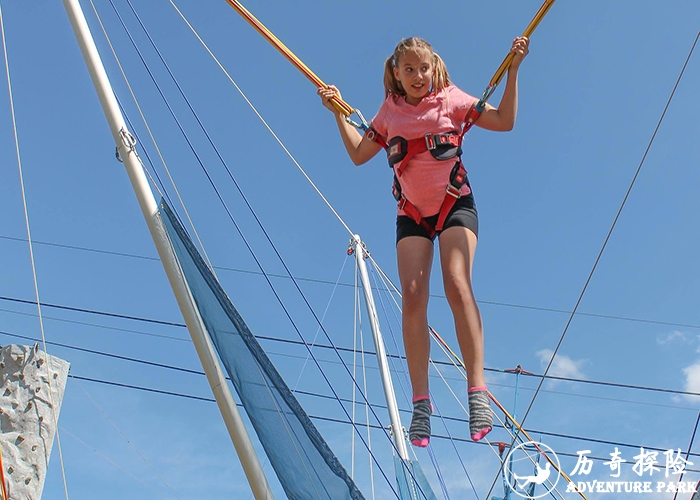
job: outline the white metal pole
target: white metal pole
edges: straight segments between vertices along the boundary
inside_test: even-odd
[[[392,380],[388,364],[385,346],[379,325],[378,317],[365,262],[365,250],[359,235],[353,235],[352,244],[359,270],[367,309],[374,342],[377,359],[391,424],[392,436],[401,459],[408,461],[409,457],[393,386]]]
[[[217,355],[196,308],[164,229],[159,221],[157,204],[144,173],[134,146],[134,141],[127,128],[78,0],[62,0],[68,15],[118,149],[152,237],[208,380],[256,500],[272,500],[273,496],[238,409],[223,371],[217,359]]]

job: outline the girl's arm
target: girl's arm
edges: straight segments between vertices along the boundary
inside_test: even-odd
[[[519,37],[514,40],[511,50],[515,55],[508,71],[505,89],[500,103],[497,109],[487,103],[485,108],[480,117],[477,121],[476,125],[487,130],[498,131],[509,131],[513,129],[517,113],[518,101],[518,70],[521,63],[524,58],[528,53],[529,39],[525,37]]]
[[[365,163],[377,154],[383,148],[377,143],[369,140],[365,137],[352,125],[345,121],[344,117],[332,104],[330,99],[334,96],[341,97],[338,90],[334,85],[327,88],[323,87],[319,88],[317,93],[321,98],[323,105],[333,112],[344,145],[351,159],[355,165],[360,165]]]

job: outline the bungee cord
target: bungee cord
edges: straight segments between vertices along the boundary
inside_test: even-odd
[[[329,88],[326,84],[260,21],[237,0],[225,0],[237,12],[260,34],[319,89],[319,87]],[[348,104],[336,95],[330,98],[332,104],[344,117],[346,121],[362,131],[367,130],[369,126],[359,109],[354,108]],[[511,65],[514,55],[511,51],[505,58],[493,76],[475,107],[477,111],[483,110],[487,101],[493,93]],[[545,0],[525,30],[522,36],[529,38],[553,5],[556,0]],[[357,123],[349,117],[355,113],[361,121]],[[470,121],[469,126],[473,125],[474,121]]]
[[[556,345],[533,396],[521,420],[524,423],[533,407],[536,398],[544,382],[567,333],[579,306],[586,292],[619,219],[643,166],[661,125],[694,51],[700,35],[699,31],[693,43],[662,112],[631,181],[596,258],[567,321],[563,331]],[[490,495],[503,468],[502,464],[489,490]],[[517,436],[522,430],[518,428]],[[514,438],[511,447],[515,441]]]
[[[546,373],[549,369],[549,366],[550,366],[554,358],[554,355],[556,355],[556,350],[555,353],[550,360],[550,365],[549,364],[546,371],[545,369],[545,373],[545,374],[540,383],[540,387],[544,378],[545,377],[549,378],[551,377],[547,377],[547,373]],[[576,311],[572,312],[572,316],[576,313],[574,312]],[[578,308],[578,303],[576,305]],[[533,396],[533,400],[534,402],[534,398]],[[536,392],[535,397],[537,394]],[[529,405],[532,406],[532,405],[533,404]],[[539,391],[539,386],[538,389]],[[529,412],[529,407],[528,410]],[[607,240],[606,241],[607,243]],[[568,325],[567,326],[568,328]],[[558,349],[558,346],[557,347]]]
[[[329,87],[312,71],[268,29],[239,2],[236,0],[226,0],[228,4],[232,7],[250,24],[311,81],[317,88],[322,87]],[[335,96],[330,99],[335,108],[343,114],[347,118],[357,111],[339,97]],[[366,125],[365,119],[361,118],[362,122]],[[357,125],[359,129],[361,125]]]
[[[514,57],[514,53],[510,52],[505,58],[490,81],[476,107],[476,109],[483,109],[486,102],[494,92],[497,86],[502,80],[510,66]],[[529,38],[553,5],[556,0],[545,0],[545,1],[523,33],[523,37]]]
[[[171,71],[147,30],[141,21],[131,2],[126,1],[161,61],[168,72],[189,108],[227,172],[243,200],[258,224],[275,254],[292,280],[298,292],[329,342],[333,345],[332,341],[299,285],[259,219],[211,138]],[[247,248],[266,279],[278,302],[297,333],[302,340],[332,392],[338,397],[335,391],[315,358],[288,310],[281,299],[270,279],[241,230],[210,175],[194,150],[193,151],[218,198]],[[153,82],[164,100],[185,138],[192,149],[193,148],[180,124],[149,69]],[[139,54],[143,63],[147,66],[127,28],[118,12],[114,3],[110,0],[110,2],[135,49]],[[397,496],[398,494],[369,448],[368,449],[371,459],[377,464],[389,487]],[[370,404],[369,408],[376,420],[381,421]],[[349,375],[349,369],[338,352],[338,356]],[[388,433],[384,430],[387,439],[391,441]],[[369,446],[360,435],[365,447]],[[341,405],[342,410],[349,417],[345,408]],[[360,393],[366,401],[364,393],[360,389]],[[408,473],[412,474],[409,468]]]
[[[207,52],[248,105],[264,126],[292,161],[297,168],[312,187],[335,216],[351,237],[355,234],[349,227],[305,171],[300,164],[284,144],[268,123],[249,99],[201,37],[184,15],[175,4],[173,0],[169,0],[170,3]]]
[[[277,38],[245,8],[236,0],[227,0],[227,2],[262,35],[318,87],[328,87]],[[493,93],[510,66],[514,57],[514,53],[509,53],[506,57],[490,82],[476,106],[476,111],[481,111],[485,106],[487,100]],[[530,37],[543,18],[552,6],[555,0],[546,0],[524,32],[523,36]],[[335,95],[331,103],[348,119],[351,107],[345,107]],[[521,428],[489,391],[489,396],[514,424],[518,428],[518,432],[523,432]],[[434,337],[448,348],[453,355],[462,365],[466,369],[461,361],[438,334],[431,328]],[[554,461],[537,448],[567,481],[571,482],[570,478],[558,468]],[[468,119],[467,128],[474,124],[474,120]],[[368,128],[363,118],[363,126],[357,128]],[[557,350],[550,361],[550,367]],[[491,494],[492,486],[487,496]],[[513,442],[517,439],[517,432]],[[581,496],[586,497],[581,492]],[[503,466],[502,463],[499,473]]]

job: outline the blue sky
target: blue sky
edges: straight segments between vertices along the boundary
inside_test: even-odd
[[[561,2],[557,2],[532,38],[531,52],[521,67],[519,114],[515,130],[504,135],[475,129],[467,137],[465,157],[480,213],[481,229],[473,280],[485,324],[487,367],[503,371],[519,365],[539,374],[562,332],[656,126],[697,33],[700,5],[690,0]],[[121,164],[114,159],[114,145],[61,3],[3,3],[3,10],[25,183],[41,300],[45,303],[177,323],[182,321]],[[698,59],[693,55],[577,314],[568,330],[553,369],[566,377],[700,393],[699,235]],[[320,317],[328,305],[325,325],[336,346],[352,347],[353,291],[345,284],[353,284],[353,264],[345,255],[349,236],[166,1],[135,3],[136,9],[265,228]],[[214,403],[70,379],[59,422],[68,489],[71,498],[249,498],[249,491]],[[346,101],[371,117],[382,102],[382,63],[402,37],[417,35],[429,40],[445,61],[455,84],[479,97],[510,45],[541,5],[539,1],[462,2],[436,10],[421,2],[277,2],[253,0],[244,4],[325,81],[339,86]],[[391,173],[380,156],[361,168],[351,166],[329,113],[319,103],[314,87],[223,2],[176,2],[226,68],[352,230],[362,235],[378,264],[396,281]],[[223,285],[256,335],[299,340],[175,125],[107,1],[96,0],[96,6]],[[542,435],[542,441],[564,454],[586,449],[607,459],[617,442],[629,462],[641,447],[686,450],[700,407],[694,396],[559,381],[544,383],[525,426],[539,431],[596,439],[605,443]],[[44,307],[46,338],[52,342],[194,370],[200,365],[184,328]],[[0,99],[0,256],[0,297],[33,301],[34,293],[8,99]],[[285,272],[123,1],[116,4],[170,102],[267,273]],[[204,377],[54,345],[48,351],[71,362],[74,376],[211,398]],[[303,370],[305,349],[271,340],[261,341],[291,387],[330,395],[310,364]],[[115,89],[151,158],[158,158],[88,4],[83,5]],[[499,466],[488,446],[460,443],[456,448],[483,499]],[[434,449],[451,498],[475,498],[450,442],[435,438]],[[32,338],[40,336],[35,306],[0,299],[0,331]],[[319,329],[286,278],[272,278],[307,342]],[[430,323],[457,348],[437,268],[432,283]],[[350,425],[315,421],[345,466],[350,469]],[[351,397],[351,386],[332,354],[320,348],[317,354],[343,397]],[[488,384],[501,402],[512,409],[515,377],[490,371]],[[435,372],[432,387],[441,413],[461,419],[465,416]],[[341,418],[338,402],[299,396],[310,415]],[[43,498],[64,498],[59,458],[54,452]],[[361,490],[371,499],[366,454],[357,453],[356,472]],[[402,352],[396,320],[383,325],[390,353]],[[391,472],[390,452],[381,432],[371,435],[380,461]],[[518,412],[522,415],[538,380],[522,378]],[[382,403],[373,362],[368,357],[369,399]],[[417,455],[437,492],[441,490],[427,452]],[[465,386],[448,367],[443,374],[464,402]],[[400,407],[406,408],[404,373],[395,374]],[[607,467],[596,461],[591,477],[605,481]],[[389,488],[378,478],[376,498],[385,498]],[[570,473],[576,460],[562,454],[563,469]],[[29,342],[3,333],[0,343]],[[466,438],[465,428],[455,423],[449,432]],[[629,480],[640,480],[629,466],[622,473]],[[491,439],[507,440],[505,432],[497,428]],[[672,494],[654,493],[644,498],[673,498]]]

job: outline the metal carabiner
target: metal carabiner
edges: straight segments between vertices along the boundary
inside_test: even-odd
[[[369,125],[365,119],[363,115],[359,109],[354,109],[353,111],[357,116],[359,118],[360,122],[353,121],[350,117],[352,115],[345,115],[344,117],[345,121],[353,126],[359,130],[365,131],[369,129]]]

